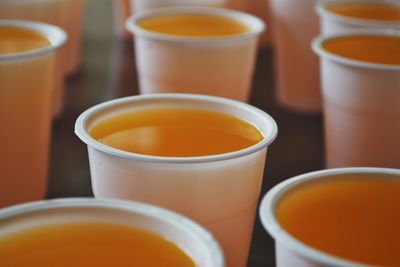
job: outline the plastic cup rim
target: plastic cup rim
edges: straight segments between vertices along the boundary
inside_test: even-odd
[[[288,190],[292,189],[301,184],[312,180],[321,179],[328,176],[344,174],[359,173],[366,173],[389,174],[398,175],[400,180],[400,169],[369,167],[348,167],[346,168],[340,168],[328,169],[307,173],[293,177],[280,183],[275,186],[262,198],[259,210],[259,214],[261,222],[264,228],[274,239],[276,244],[278,242],[288,249],[295,253],[300,255],[306,259],[330,267],[340,266],[355,267],[365,267],[371,265],[368,265],[351,261],[323,252],[308,245],[291,236],[279,223],[275,217],[275,212],[276,206],[280,199]]]
[[[172,7],[164,7],[153,9],[145,10],[137,13],[128,18],[125,24],[126,29],[137,37],[141,37],[160,41],[196,45],[218,45],[230,43],[236,43],[257,38],[266,28],[265,23],[257,17],[246,13],[226,8],[182,6],[176,6]],[[196,37],[175,35],[159,33],[143,29],[138,24],[139,21],[145,18],[154,17],[161,15],[184,14],[188,14],[205,15],[212,15],[231,19],[239,21],[249,27],[250,30],[241,34],[216,37]]]
[[[323,43],[337,38],[353,36],[389,36],[396,37],[400,38],[400,31],[392,29],[382,30],[364,29],[360,29],[345,33],[341,33],[326,35],[320,35],[314,38],[311,43],[312,50],[322,59],[325,59],[333,62],[338,63],[349,66],[363,68],[373,69],[387,71],[400,71],[400,65],[393,65],[387,64],[375,63],[353,59],[335,54],[330,52],[323,48]]]
[[[224,260],[221,248],[211,233],[197,223],[190,219],[170,210],[153,205],[145,203],[134,201],[111,199],[76,198],[59,198],[61,199],[43,200],[16,205],[6,208],[0,209],[0,222],[5,219],[27,213],[36,212],[44,210],[64,208],[98,208],[119,210],[138,214],[162,221],[181,229],[188,235],[195,236],[197,240],[201,241],[203,246],[207,247],[209,256],[206,266],[213,267],[224,267]]]
[[[75,126],[75,134],[85,143],[90,147],[108,154],[119,157],[124,158],[150,162],[171,163],[199,163],[221,161],[240,157],[255,153],[268,147],[275,139],[278,133],[277,125],[274,119],[267,113],[249,104],[225,98],[213,96],[192,94],[168,93],[170,94],[162,94],[140,95],[120,98],[104,102],[94,106],[88,109],[81,114],[76,121]],[[264,137],[261,141],[254,145],[243,149],[227,153],[206,156],[184,157],[171,157],[147,155],[129,152],[114,148],[103,144],[95,139],[87,132],[86,127],[87,122],[92,116],[101,111],[113,107],[118,106],[122,104],[147,101],[168,100],[191,100],[233,106],[253,113],[257,116],[261,117],[268,125],[270,132],[264,133]]]
[[[0,55],[0,62],[20,60],[25,59],[39,57],[50,53],[55,51],[59,48],[66,44],[68,37],[66,32],[61,28],[57,26],[45,23],[31,21],[25,20],[18,20],[0,19],[0,27],[15,28],[29,30],[39,33],[49,41],[50,45],[45,47],[26,51],[15,53],[6,54]]]
[[[368,19],[358,18],[337,14],[325,9],[329,6],[334,6],[339,4],[356,3],[367,3],[365,4],[374,3],[386,5],[398,5],[398,2],[391,0],[338,0],[334,1],[326,0],[319,0],[315,6],[315,11],[321,18],[326,19],[345,24],[364,27],[375,28],[382,28],[389,27],[400,28],[400,20],[386,20]]]

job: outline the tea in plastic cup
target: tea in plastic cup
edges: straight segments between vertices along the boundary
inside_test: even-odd
[[[277,135],[277,127],[273,119],[263,111],[242,102],[217,97],[185,94],[154,94],[122,98],[100,104],[89,109],[78,117],[75,127],[75,132],[88,146],[93,191],[96,198],[117,198],[134,200],[153,204],[173,210],[195,220],[213,233],[223,249],[229,267],[246,267],[253,227],[263,176],[267,148]]]
[[[321,79],[324,102],[324,120],[326,155],[326,164],[327,168],[338,167],[366,166],[400,168],[400,138],[400,94],[400,33],[395,31],[386,33],[382,31],[367,31],[358,33],[322,36],[314,40],[313,45],[314,50],[321,57]]]
[[[386,29],[391,28],[400,30],[400,2],[396,0],[395,1],[387,0],[342,0],[330,1],[324,0],[317,3],[316,10],[320,17],[321,34],[334,34],[347,33],[361,29]]]
[[[250,96],[257,49],[257,39],[264,29],[264,23],[256,17],[236,11],[222,8],[192,7],[174,7],[172,8],[159,8],[141,12],[136,14],[127,21],[127,29],[134,33],[136,66],[138,72],[139,86],[141,94],[160,93],[188,93],[212,95],[243,101],[247,101]]]
[[[262,19],[269,29],[261,35],[259,39],[259,47],[263,48],[271,45],[273,36],[272,31],[273,31],[272,22],[270,11],[270,0],[226,0],[226,4],[227,8],[229,8],[237,10],[251,14],[258,17]]]
[[[310,41],[319,34],[319,25],[318,18],[314,11],[314,7],[317,0],[306,0],[302,1],[294,0],[271,0],[271,11],[273,20],[274,36],[276,75],[276,96],[279,104],[286,108],[297,112],[306,113],[319,113],[322,108],[322,104],[319,80],[319,72],[318,57],[312,51],[310,47]]]
[[[132,13],[132,9],[131,7],[130,0],[112,0],[113,17],[114,23],[114,28],[117,36],[123,39],[127,39],[132,38],[132,36],[130,32],[125,28],[125,23],[126,21]]]
[[[67,43],[66,50],[66,67],[67,75],[71,75],[75,73],[79,70],[82,60],[82,30],[85,7],[86,0],[69,0],[68,7],[68,23],[67,30],[69,39]]]
[[[44,197],[47,185],[48,156],[50,136],[52,100],[52,95],[54,88],[56,53],[66,40],[66,34],[62,29],[51,25],[28,21],[0,20],[0,79],[1,83],[0,98],[0,124],[3,128],[0,132],[0,145],[2,153],[0,157],[0,207],[23,202],[40,199]]]
[[[134,12],[139,12],[155,8],[167,7],[176,6],[199,6],[220,7],[224,7],[225,5],[226,0],[130,0],[131,2],[132,14],[136,13]]]
[[[399,266],[398,243],[400,232],[398,227],[400,203],[400,169],[370,168],[350,168],[332,169],[308,173],[287,180],[277,185],[266,194],[262,200],[259,211],[263,226],[275,240],[277,267],[287,267],[300,266],[305,267],[342,266],[351,267],[384,266]]]
[[[59,266],[84,266],[88,267],[103,266],[149,266],[200,267],[224,267],[224,261],[220,247],[207,231],[194,222],[180,215],[158,207],[136,202],[126,201],[71,198],[35,202],[0,210],[0,266],[40,266],[44,267]]]
[[[68,0],[43,0],[39,1],[35,0],[2,0],[0,3],[0,19],[13,19],[35,21],[58,26],[65,30],[67,27],[67,10]],[[59,117],[61,114],[65,105],[64,100],[64,87],[65,65],[65,48],[63,48],[58,50],[57,56],[56,73],[56,78],[54,82],[53,110],[52,112],[54,117]]]

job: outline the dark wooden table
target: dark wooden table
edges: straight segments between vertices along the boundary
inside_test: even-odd
[[[87,4],[83,43],[84,55],[81,70],[66,81],[66,104],[64,113],[58,120],[54,122],[48,192],[48,198],[73,197],[93,197],[86,146],[74,135],[74,123],[79,114],[90,107],[104,101],[119,97],[138,94],[138,86],[134,63],[133,44],[132,40],[122,40],[113,34],[113,30],[111,4],[109,0],[89,0]],[[268,113],[276,120],[279,130],[278,138],[269,148],[261,197],[274,185],[285,179],[307,172],[322,169],[323,165],[323,145],[321,117],[293,113],[285,110],[278,106],[275,100],[274,93],[275,82],[274,78],[273,49],[267,48],[259,51],[250,104],[262,109]],[[274,266],[274,250],[273,241],[262,227],[257,216],[254,232],[248,267]]]

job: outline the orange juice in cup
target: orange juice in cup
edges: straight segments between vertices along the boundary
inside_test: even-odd
[[[185,94],[151,94],[112,100],[89,109],[78,118],[76,125],[76,133],[88,146],[93,189],[96,198],[118,198],[135,200],[150,203],[171,209],[191,218],[198,222],[213,233],[223,249],[229,267],[242,267],[246,266],[256,209],[262,181],[267,148],[277,134],[277,128],[272,118],[262,111],[244,103],[227,99],[209,96]]]
[[[0,98],[0,124],[4,126],[0,134],[0,140],[2,151],[0,163],[0,206],[5,206],[21,202],[44,198],[47,184],[48,155],[50,136],[50,129],[53,86],[56,76],[55,69],[57,49],[65,42],[66,38],[64,31],[57,27],[39,23],[23,21],[0,20],[0,79],[1,83]]]
[[[264,29],[264,23],[256,17],[240,12],[223,8],[191,7],[170,7],[153,9],[141,12],[131,17],[127,22],[127,28],[135,34],[135,51],[138,74],[140,93],[144,94],[159,93],[186,93],[203,94],[229,98],[246,102],[250,98],[252,80],[254,71],[257,48],[257,39]]]
[[[400,266],[398,241],[400,237],[400,231],[397,223],[400,218],[400,169],[370,168],[362,168],[350,168],[332,169],[305,174],[286,180],[269,191],[263,199],[260,208],[261,221],[266,229],[276,240],[277,266],[281,267],[302,266],[306,267],[317,266],[347,266],[351,267],[374,266]]]
[[[316,6],[316,10],[320,17],[321,31],[322,34],[330,34],[345,33],[361,29],[373,28],[378,29],[387,29],[391,28],[396,29],[400,29],[400,3],[396,1],[366,0],[342,0],[332,1],[322,0]]]
[[[136,202],[110,200],[102,201],[90,199],[61,199],[57,200],[36,202],[0,210],[0,266],[40,266],[44,267],[61,266],[84,266],[88,267],[109,266],[154,266],[177,267],[224,267],[223,257],[219,247],[210,234],[195,223],[182,216],[160,208]]]
[[[326,9],[331,12],[339,15],[356,18],[364,19],[379,20],[400,21],[400,6],[399,6],[388,1],[381,1],[377,2],[369,1],[363,2],[352,2],[341,4],[332,5]]]
[[[326,164],[328,168],[337,167],[368,166],[379,167],[400,168],[400,159],[399,155],[400,141],[398,137],[400,133],[400,105],[400,34],[395,31],[373,31],[369,30],[362,32],[321,36],[314,41],[313,46],[315,51],[321,58],[321,77],[324,100],[324,117],[326,156]]]
[[[67,29],[67,20],[68,0],[43,0],[39,1],[35,0],[6,0],[4,1],[0,1],[0,19],[13,19],[35,21],[58,26],[65,30]],[[56,70],[56,77],[54,80],[54,84],[55,90],[53,90],[53,108],[52,112],[54,117],[60,116],[64,107],[64,80],[66,69],[66,53],[65,48],[58,49],[57,58],[57,62],[55,66]]]

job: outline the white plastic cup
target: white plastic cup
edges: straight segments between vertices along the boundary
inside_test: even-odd
[[[364,29],[373,29],[377,30],[382,29],[382,30],[390,28],[396,29],[400,29],[400,21],[388,20],[382,20],[364,19],[341,15],[335,13],[329,10],[328,8],[336,5],[359,4],[374,4],[391,5],[395,7],[400,8],[400,2],[396,0],[337,0],[333,1],[325,0],[320,0],[316,6],[316,11],[320,18],[320,30],[321,34],[326,35],[338,34],[345,33],[350,33],[357,30]]]
[[[80,198],[73,198],[69,199],[60,199],[35,202],[16,206],[0,210],[0,237],[8,235],[15,232],[46,226],[54,226],[67,223],[108,223],[126,226],[151,232],[160,236],[166,239],[174,244],[191,258],[198,267],[224,267],[224,261],[221,249],[210,233],[194,222],[182,216],[162,208],[137,202],[116,200],[99,200]]]
[[[78,117],[75,127],[75,132],[88,147],[93,190],[96,198],[116,198],[129,199],[153,204],[173,210],[195,220],[213,233],[223,248],[228,267],[242,267],[246,266],[255,215],[263,177],[267,148],[277,135],[277,127],[273,119],[262,111],[245,103],[217,97],[185,94],[156,94],[129,97],[114,100],[92,107]],[[148,108],[170,108],[194,108],[220,112],[242,119],[254,125],[264,134],[265,138],[255,145],[242,150],[229,153],[199,157],[167,157],[149,156],[126,152],[102,144],[89,135],[88,130],[105,118],[117,113]]]
[[[72,75],[76,73],[79,69],[82,61],[82,30],[86,0],[69,0],[68,7],[68,21],[67,30],[69,38],[66,48],[66,67],[67,75]]]
[[[131,13],[134,14],[135,12],[139,12],[155,8],[167,7],[178,6],[202,6],[217,7],[221,7],[225,6],[225,4],[226,0],[130,0],[131,4]]]
[[[241,101],[248,101],[250,96],[257,49],[257,39],[264,29],[264,23],[259,19],[250,15],[232,10],[220,8],[192,7],[175,7],[173,8],[159,8],[141,12],[136,14],[127,21],[127,29],[135,34],[135,55],[138,74],[140,93],[144,94],[159,93],[190,93],[211,95],[229,98]],[[235,20],[248,26],[250,30],[243,34],[232,36],[223,36],[215,38],[207,38],[169,35],[157,33],[145,30],[137,24],[142,19],[164,15],[173,15],[175,14],[193,14],[219,16]]]
[[[66,42],[66,34],[61,28],[46,24],[29,21],[0,20],[0,27],[24,29],[36,32],[47,38],[51,44],[44,48],[18,53],[0,55],[0,124],[3,128],[0,132],[0,145],[1,149],[0,164],[0,207],[28,201],[42,199],[45,195],[47,184],[48,156],[50,139],[52,100],[52,95],[54,87],[56,56],[57,51]]]
[[[276,217],[275,213],[277,205],[284,195],[297,187],[301,186],[313,181],[329,179],[333,179],[341,175],[354,174],[381,174],[396,175],[400,180],[400,170],[396,169],[374,168],[364,168],[351,168],[331,169],[313,172],[297,176],[280,183],[273,188],[263,197],[259,210],[259,215],[262,223],[267,232],[274,238],[275,242],[276,262],[278,267],[326,267],[335,266],[358,267],[367,267],[367,265],[349,261],[328,254],[314,248],[300,241],[288,233],[279,223]]]
[[[259,47],[262,48],[270,46],[272,43],[273,33],[272,20],[270,12],[270,0],[226,0],[226,4],[227,8],[229,8],[237,10],[251,14],[258,17],[264,21],[268,28],[268,31],[266,31],[260,36],[259,41]],[[134,1],[136,0],[131,0]]]
[[[0,19],[13,19],[35,21],[55,25],[65,30],[67,29],[67,10],[68,0],[0,0]],[[53,110],[52,112],[54,117],[59,117],[62,113],[65,104],[64,97],[64,86],[65,68],[66,48],[58,50],[57,56],[56,73],[56,78],[54,82]]]
[[[319,34],[319,25],[318,18],[314,11],[314,7],[317,0],[271,0],[271,10],[273,22],[274,34],[274,39],[276,74],[276,96],[279,104],[283,107],[296,112],[305,113],[319,113],[322,107],[322,103],[319,80],[319,72],[318,57],[312,51],[310,47],[310,41]]]
[[[369,34],[400,37],[400,32],[365,31],[363,32],[359,32],[351,34],[320,36],[313,41],[313,49],[321,57],[321,82],[324,102],[325,158],[327,168],[364,166],[379,167],[400,168],[400,66],[368,63],[339,56],[328,52],[322,47],[323,43],[331,39],[343,36],[353,36]]]

